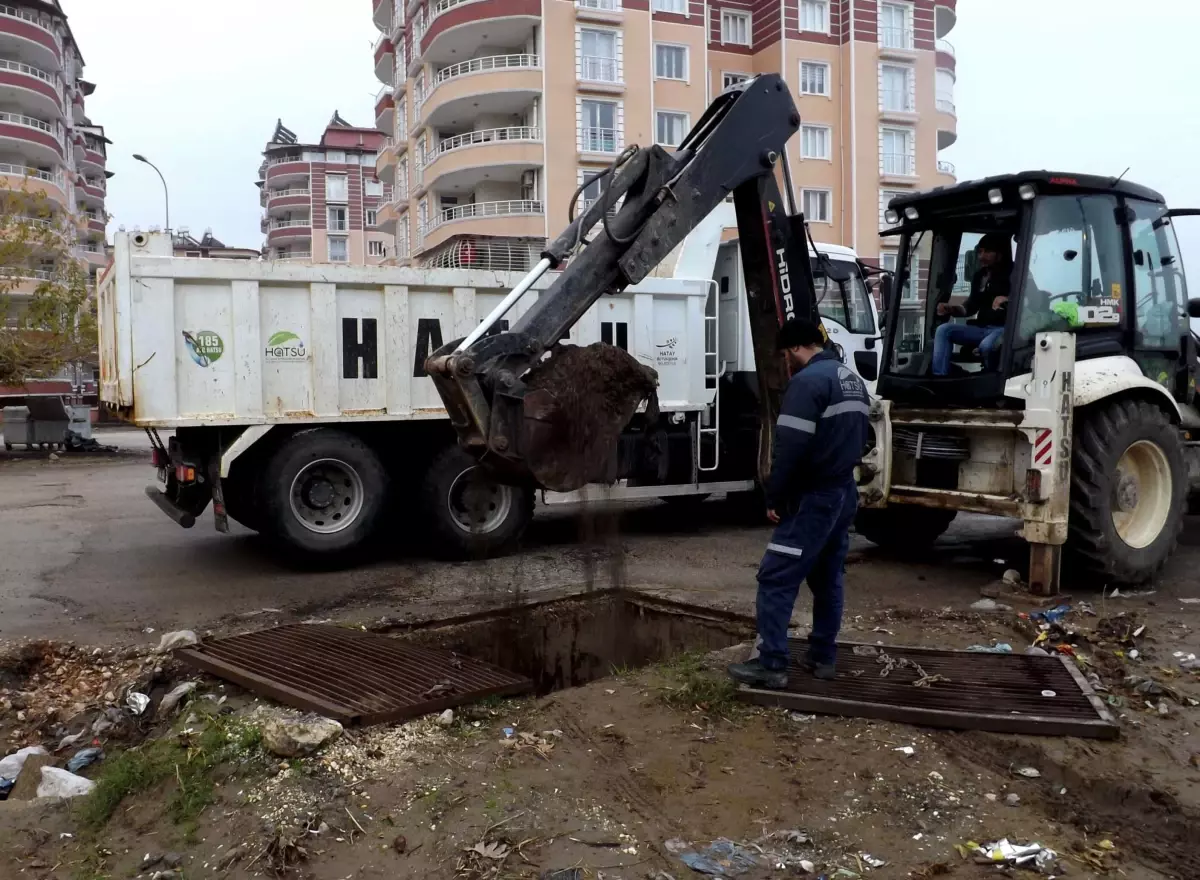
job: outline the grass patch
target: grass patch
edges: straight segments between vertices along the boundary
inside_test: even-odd
[[[687,710],[698,708],[714,714],[730,717],[742,710],[744,706],[736,699],[737,685],[723,673],[708,667],[705,655],[687,651],[660,665],[661,672],[674,683],[661,693],[662,702],[673,708]]]
[[[256,727],[214,714],[204,718],[204,727],[200,732],[187,734],[176,732],[121,753],[104,762],[93,793],[85,799],[80,809],[80,819],[84,827],[92,831],[102,829],[125,799],[174,780],[176,784],[168,799],[166,813],[175,824],[184,826],[191,835],[200,814],[214,799],[213,771],[220,765],[245,760],[260,754],[261,731]]]

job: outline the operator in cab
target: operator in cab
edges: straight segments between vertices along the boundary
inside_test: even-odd
[[[976,247],[979,268],[972,279],[970,293],[965,304],[937,303],[938,316],[965,317],[975,316],[975,323],[967,324],[947,322],[939,326],[935,333],[933,352],[933,372],[935,376],[947,376],[950,372],[952,350],[955,344],[977,347],[983,358],[984,369],[992,366],[994,354],[1002,339],[1010,291],[1012,267],[1011,247],[1008,236],[998,233],[989,233],[981,238]]]
[[[813,596],[813,622],[805,668],[819,679],[829,680],[835,677],[836,641],[840,629],[843,606],[843,570],[849,542],[848,534],[857,510],[857,490],[853,474],[868,439],[869,396],[862,380],[823,345],[821,329],[806,319],[791,319],[778,332],[777,343],[794,372],[784,395],[776,427],[772,468],[766,487],[767,516],[776,526],[758,570],[757,617],[760,654],[747,662],[729,665],[728,672],[735,681],[755,687],[782,688],[788,683],[788,652],[787,631],[801,582],[806,580]]]

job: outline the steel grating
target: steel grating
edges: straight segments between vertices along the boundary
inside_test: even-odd
[[[741,687],[739,697],[751,703],[783,707],[795,711],[877,719],[934,727],[1042,735],[1069,735],[1113,740],[1120,734],[1116,722],[1068,657],[978,653],[907,647],[872,646],[896,659],[904,658],[918,663],[929,676],[941,675],[949,680],[915,688],[916,672],[900,667],[881,678],[882,667],[877,657],[854,654],[855,643],[840,643],[838,649],[836,680],[827,682],[818,680],[800,666],[808,647],[805,640],[790,640],[789,686],[781,691]]]
[[[209,641],[174,652],[179,659],[216,676],[293,707],[314,711],[348,725],[392,722],[450,708],[491,696],[508,696],[531,691],[532,681],[493,665],[449,652],[412,645],[381,635],[325,624],[296,624]]]

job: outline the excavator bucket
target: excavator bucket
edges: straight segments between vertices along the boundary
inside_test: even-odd
[[[534,366],[524,378],[522,456],[536,483],[552,491],[571,492],[593,482],[607,483],[616,480],[619,437],[645,401],[650,422],[657,419],[657,373],[621,349],[601,342],[586,346],[556,346],[548,357]]]

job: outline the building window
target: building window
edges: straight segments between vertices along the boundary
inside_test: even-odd
[[[883,64],[881,68],[880,75],[880,92],[881,110],[897,112],[912,112],[913,108],[912,83],[912,71],[910,67]]]
[[[802,189],[802,205],[805,218],[811,222],[831,223],[831,191],[824,189]]]
[[[688,80],[688,58],[687,47],[683,46],[662,44],[655,44],[655,76],[661,79]]]
[[[328,211],[328,225],[327,227],[330,232],[348,232],[347,208],[329,206]]]
[[[911,176],[915,174],[914,164],[914,141],[912,129],[884,128],[881,131],[881,169],[883,174],[894,176]]]
[[[326,152],[326,162],[329,164],[346,164],[346,153],[342,151],[331,150]]]
[[[800,17],[800,30],[824,33],[829,33],[829,12],[827,0],[801,0]]]
[[[586,210],[590,205],[599,200],[603,193],[607,188],[612,175],[605,175],[591,182],[581,191],[576,211],[576,216]],[[602,169],[580,168],[577,174],[577,182],[581,187],[586,180]]]
[[[367,244],[368,250],[368,256],[373,257],[382,257],[386,255],[385,245],[383,241],[375,240],[369,240]]]
[[[620,82],[620,76],[618,54],[618,35],[616,31],[585,28],[579,30],[579,44],[580,78],[584,80],[603,82]]]
[[[801,94],[808,95],[829,96],[829,64],[820,62],[802,61],[800,65],[800,76]]]
[[[369,167],[373,168],[376,165],[378,154],[373,152],[361,153],[359,159],[359,164],[364,167]]]
[[[653,0],[652,9],[656,12],[665,12],[683,15],[687,15],[687,0]]]
[[[935,72],[935,89],[936,109],[940,112],[954,113],[955,109],[954,102],[955,74],[949,70],[938,68]]]
[[[657,122],[656,127],[656,139],[659,144],[670,146],[678,146],[682,141],[688,130],[688,115],[683,113],[666,111],[658,111],[656,115]]]
[[[326,201],[339,201],[343,202],[348,200],[348,187],[346,175],[326,175]]]
[[[369,179],[364,181],[364,192],[367,197],[381,197],[383,194],[383,183],[377,180]]]
[[[723,43],[749,46],[751,42],[751,18],[749,13],[737,12],[723,9],[721,17],[721,39]]]
[[[879,225],[880,229],[890,228],[886,221],[885,216],[889,204],[893,198],[909,194],[903,191],[881,190],[879,200]]]
[[[885,2],[880,5],[879,19],[880,33],[880,44],[887,48],[900,49],[913,49],[913,33],[909,17],[911,8],[908,4],[890,3]]]
[[[820,159],[827,160],[831,158],[831,130],[828,126],[810,125],[802,125],[801,159]]]
[[[586,152],[617,153],[619,139],[617,128],[618,105],[612,101],[582,100],[580,104],[581,118],[580,149]]]
[[[369,227],[376,227],[378,224],[378,213],[376,209],[367,209],[365,212],[365,225]]]
[[[735,85],[746,81],[750,78],[749,74],[725,72],[722,77],[722,88],[726,89],[733,85]]]
[[[333,236],[328,239],[329,253],[329,260],[332,262],[348,262],[348,240],[344,237]]]
[[[894,274],[896,271],[898,256],[897,252],[891,251],[882,251],[879,256],[879,264],[880,268],[887,272]]]

